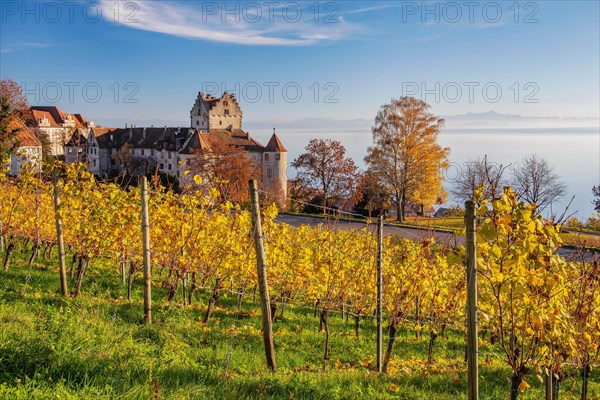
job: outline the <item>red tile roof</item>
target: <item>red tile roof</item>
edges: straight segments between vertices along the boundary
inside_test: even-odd
[[[67,114],[62,111],[55,106],[34,106],[30,107],[30,112],[28,125],[38,127],[40,119],[47,118],[51,127],[62,127],[69,115],[72,117],[75,127],[80,128],[88,127],[88,124],[84,117],[80,114]]]
[[[25,124],[18,119],[13,119],[9,125],[9,129],[13,130],[15,129],[19,129],[17,133],[17,140],[19,144],[19,147],[28,147],[41,146],[41,144],[37,137],[30,131],[30,129],[25,126]]]
[[[265,149],[265,151],[272,152],[287,152],[287,151],[280,141],[276,134],[274,132],[273,134]]]

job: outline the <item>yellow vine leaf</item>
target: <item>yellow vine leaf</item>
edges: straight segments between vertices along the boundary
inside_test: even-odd
[[[527,389],[531,387],[527,382],[523,379],[521,383],[520,383],[518,388],[520,392],[524,392]]]

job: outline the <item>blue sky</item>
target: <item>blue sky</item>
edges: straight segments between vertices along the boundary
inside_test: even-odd
[[[199,90],[218,87],[233,90],[241,101],[246,120],[293,120],[311,118],[371,120],[381,104],[407,93],[426,98],[435,113],[445,115],[491,111],[529,116],[555,116],[599,119],[599,2],[588,1],[492,2],[390,2],[368,1],[308,2],[227,2],[176,1],[18,2],[4,0],[2,10],[0,74],[26,86],[33,104],[55,104],[68,112],[79,112],[98,121],[188,121],[189,110]]]
[[[0,74],[22,84],[32,104],[56,105],[66,112],[79,113],[101,125],[119,127],[127,123],[188,126],[190,109],[200,89],[218,96],[224,88],[236,94],[244,112],[244,128],[266,143],[274,126],[294,159],[312,136],[341,140],[359,166],[371,141],[370,128],[379,107],[391,99],[410,94],[428,101],[432,112],[448,118],[440,142],[451,147],[450,161],[457,166],[488,153],[493,161],[508,164],[534,152],[550,159],[568,184],[568,193],[577,195],[573,206],[584,219],[591,213],[591,187],[600,181],[600,1],[440,1],[436,2],[408,1],[235,2],[211,1],[58,1],[26,2],[4,0],[0,2]],[[472,134],[462,135],[459,129],[471,129]]]

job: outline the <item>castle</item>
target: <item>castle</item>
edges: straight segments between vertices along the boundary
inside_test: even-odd
[[[277,192],[284,196],[287,196],[287,151],[274,131],[267,145],[263,145],[242,129],[242,111],[234,96],[226,92],[218,99],[200,92],[190,112],[191,127],[143,127],[107,128],[89,127],[89,133],[82,129],[76,129],[66,144],[64,153],[66,162],[86,162],[89,170],[97,176],[106,177],[116,174],[126,168],[133,174],[145,173],[153,168],[177,178],[181,184],[186,183],[184,172],[197,152],[210,151],[210,142],[217,139],[224,140],[231,145],[243,148],[251,160],[260,167],[265,189]],[[124,165],[123,149],[127,149],[129,165]]]

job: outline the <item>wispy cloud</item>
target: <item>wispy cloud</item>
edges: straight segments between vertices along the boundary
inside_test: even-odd
[[[190,39],[247,45],[280,46],[299,46],[316,44],[320,42],[342,40],[361,28],[357,25],[348,22],[340,15],[330,15],[336,22],[326,22],[321,18],[315,18],[314,12],[309,9],[310,5],[298,12],[297,3],[288,3],[287,8],[268,6],[274,3],[256,3],[260,9],[244,6],[244,2],[230,3],[227,13],[224,2],[142,1],[133,2],[127,1],[99,0],[99,5],[106,20],[131,28],[165,34]],[[124,11],[115,17],[115,6]]]
[[[345,12],[346,15],[356,14],[360,14],[374,11],[378,11],[385,10],[393,8],[398,8],[402,7],[402,2],[397,2],[399,3],[394,3],[382,4],[368,7],[360,8],[352,10]]]
[[[43,43],[28,41],[15,41],[8,43],[2,43],[0,47],[0,54],[4,54],[20,50],[31,48],[46,48],[51,46],[47,43]]]

